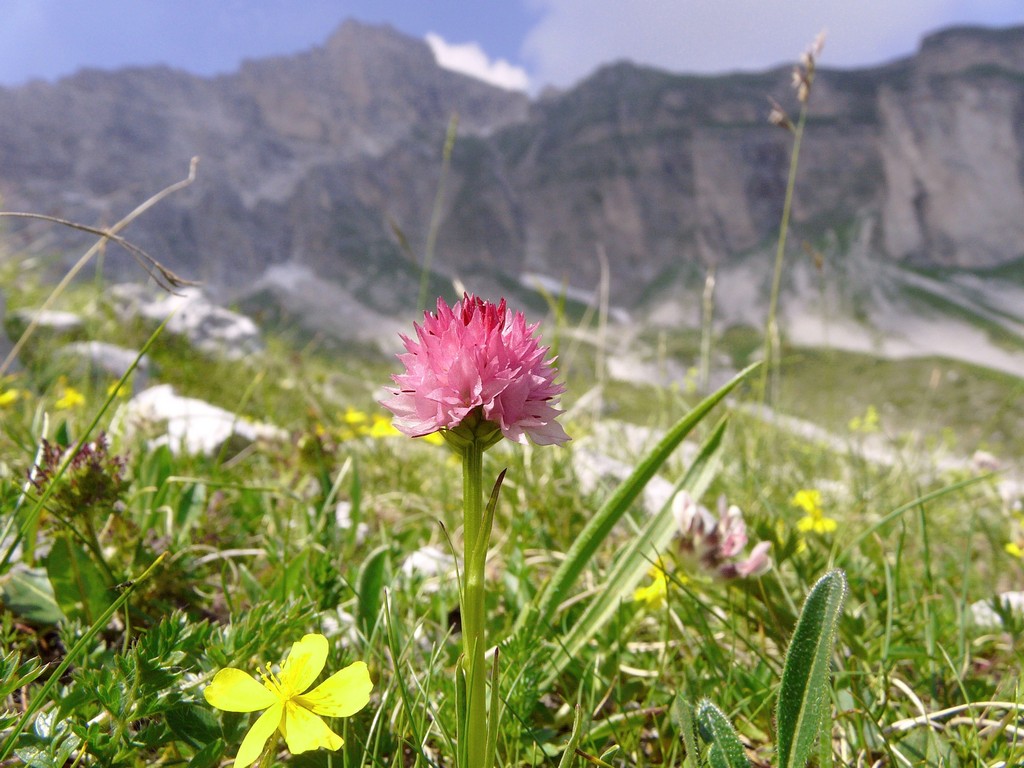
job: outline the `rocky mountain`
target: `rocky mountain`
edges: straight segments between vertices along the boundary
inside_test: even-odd
[[[201,157],[197,182],[140,217],[125,234],[169,267],[227,297],[254,290],[269,294],[290,275],[332,286],[327,305],[355,301],[386,312],[415,292],[441,171],[441,155],[447,122],[457,112],[460,125],[442,205],[434,269],[442,275],[515,282],[530,273],[588,292],[598,283],[601,251],[609,264],[613,301],[634,306],[669,283],[703,273],[709,263],[728,267],[769,249],[777,232],[789,163],[791,135],[766,121],[770,96],[796,114],[788,69],[713,77],[684,76],[623,63],[603,68],[571,90],[530,99],[439,68],[426,44],[389,29],[349,21],[317,48],[296,56],[247,62],[235,74],[206,79],[159,67],[108,72],[84,71],[55,83],[0,89],[0,191],[5,209],[47,213],[90,224],[110,224],[158,189],[185,176],[191,156]],[[869,70],[818,70],[793,209],[793,239],[840,257],[852,247],[884,263],[974,268],[1000,266],[1024,257],[1024,27],[1001,30],[958,27],[927,37],[915,56]],[[7,222],[10,245],[44,252],[84,246],[81,234],[37,222]],[[130,262],[110,251],[108,272]]]

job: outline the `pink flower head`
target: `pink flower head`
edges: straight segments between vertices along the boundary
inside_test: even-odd
[[[728,504],[724,496],[719,499],[717,521],[710,511],[697,503],[687,491],[683,490],[676,494],[672,503],[672,512],[679,526],[681,551],[706,572],[728,579],[761,576],[773,567],[769,554],[770,542],[758,542],[747,557],[743,558],[743,553],[748,543],[748,533],[742,512],[737,506]]]
[[[414,324],[417,340],[402,336],[407,352],[399,356],[407,371],[392,377],[398,386],[393,397],[381,403],[395,414],[394,427],[413,438],[459,427],[471,414],[495,426],[505,437],[525,444],[527,435],[539,445],[562,443],[570,439],[556,419],[561,411],[556,406],[564,387],[554,381],[556,373],[551,360],[544,359],[548,352],[533,335],[538,325],[527,325],[522,312],[509,313],[503,298],[498,305],[468,294],[451,308],[439,297],[436,315],[426,311],[422,327]]]

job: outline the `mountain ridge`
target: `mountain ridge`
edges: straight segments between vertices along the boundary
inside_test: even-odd
[[[777,229],[789,160],[791,136],[766,122],[770,96],[796,112],[787,68],[713,76],[679,75],[622,61],[604,66],[571,89],[532,100],[438,67],[427,44],[385,27],[346,21],[320,45],[299,54],[244,62],[236,72],[205,79],[165,67],[80,72],[55,82],[0,89],[0,191],[6,208],[51,213],[88,224],[111,223],[159,188],[182,177],[192,155],[201,156],[198,182],[138,219],[126,234],[171,268],[228,296],[238,295],[275,265],[299,265],[382,311],[398,308],[415,295],[438,183],[445,126],[453,113],[460,119],[442,207],[434,268],[441,274],[473,280],[538,273],[582,291],[595,288],[600,278],[599,249],[607,256],[613,301],[633,306],[654,287],[769,248]],[[842,253],[842,241],[871,221],[871,249],[881,260],[950,267],[989,267],[1015,260],[1024,249],[1024,27],[993,30],[960,26],[929,35],[914,56],[863,70],[818,69],[793,208],[793,238]],[[40,252],[74,250],[81,236],[33,222],[10,227],[11,239]],[[123,272],[129,259],[111,253],[108,271]]]

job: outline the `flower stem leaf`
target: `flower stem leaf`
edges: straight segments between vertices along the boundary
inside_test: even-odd
[[[776,712],[778,764],[781,768],[802,768],[809,758],[820,729],[829,699],[828,686],[829,667],[837,628],[848,589],[844,571],[836,568],[823,576],[812,588],[801,611],[786,657]]]
[[[485,509],[483,522],[480,528],[474,550],[475,555],[485,557],[493,524],[493,521],[502,483],[506,475],[507,469],[503,469],[499,474],[493,486],[487,503]]]

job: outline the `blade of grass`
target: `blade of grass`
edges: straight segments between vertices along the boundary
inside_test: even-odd
[[[569,633],[560,643],[560,652],[551,659],[549,682],[609,620],[625,597],[630,594],[676,533],[677,527],[670,498],[656,515],[648,520],[641,532],[626,546],[605,578],[603,588],[599,590]],[[683,487],[697,499],[703,494],[713,478],[720,460],[721,444],[728,418],[723,417],[705,442],[694,462],[673,489],[673,496]]]
[[[834,561],[836,565],[842,565],[848,557],[857,552],[861,542],[885,525],[910,510],[946,495],[992,478],[992,473],[969,478],[943,487],[923,495],[898,507],[858,534],[838,553]]]
[[[540,595],[536,610],[522,613],[515,629],[520,632],[529,622],[535,627],[550,627],[558,606],[568,597],[578,578],[608,535],[649,481],[683,440],[710,411],[753,371],[759,366],[755,363],[742,371],[718,390],[703,400],[689,413],[676,423],[589,521],[567,553],[564,561]]]

